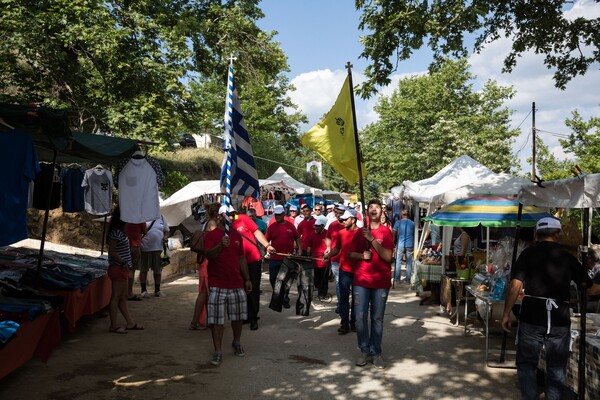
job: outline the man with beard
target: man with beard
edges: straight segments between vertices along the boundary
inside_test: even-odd
[[[369,228],[362,228],[361,233],[354,236],[350,249],[350,258],[357,261],[353,284],[353,292],[358,342],[361,353],[356,362],[356,366],[365,366],[370,359],[376,368],[385,369],[381,346],[383,333],[383,324],[385,309],[391,283],[391,274],[390,265],[394,246],[392,233],[389,228],[381,223],[382,205],[379,200],[373,199],[368,204]],[[369,319],[372,324],[369,328]]]

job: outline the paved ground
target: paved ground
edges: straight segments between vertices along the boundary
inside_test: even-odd
[[[339,323],[334,304],[315,300],[309,317],[296,316],[293,308],[277,313],[267,308],[270,292],[267,274],[263,275],[259,331],[250,331],[245,324],[242,339],[248,356],[239,359],[227,348],[221,367],[210,366],[212,347],[210,331],[188,331],[197,289],[196,275],[180,277],[164,284],[165,297],[129,303],[133,316],[147,328],[124,335],[108,334],[109,318],[92,317],[81,320],[76,333],[65,336],[46,364],[34,359],[0,381],[0,399],[65,399],[198,399],[268,398],[283,399],[510,399],[519,397],[514,369],[487,368],[484,359],[484,336],[474,333],[465,338],[462,327],[454,327],[445,316],[437,315],[438,306],[419,306],[419,298],[403,284],[391,291],[386,310],[383,346],[387,369],[379,370],[370,365],[362,368],[354,365],[357,349],[355,333],[341,336],[336,332]],[[231,328],[226,328],[224,343],[231,342]],[[500,339],[494,338],[493,344],[498,345]],[[295,289],[290,296],[295,300]]]

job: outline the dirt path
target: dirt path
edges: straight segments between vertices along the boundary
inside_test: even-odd
[[[462,328],[452,326],[446,317],[435,315],[439,308],[419,306],[417,297],[404,284],[391,291],[386,310],[383,350],[389,368],[377,371],[372,365],[362,368],[354,366],[357,349],[355,333],[341,336],[336,332],[339,322],[334,312],[335,304],[315,301],[309,317],[296,316],[292,309],[277,313],[266,308],[271,294],[267,275],[263,273],[259,331],[250,331],[245,324],[242,339],[247,355],[240,359],[225,347],[223,363],[217,369],[209,364],[212,346],[210,331],[188,331],[197,287],[196,275],[189,275],[164,283],[163,289],[167,296],[129,303],[133,316],[147,328],[124,335],[108,334],[108,318],[89,317],[80,321],[76,333],[65,336],[46,364],[34,359],[0,381],[0,399],[24,400],[39,399],[65,400],[78,399],[231,399],[285,398],[306,399],[518,399],[515,370],[486,368],[484,361],[484,338],[480,335],[464,336]],[[224,343],[231,342],[231,328],[226,328]],[[292,289],[292,302],[296,296]]]

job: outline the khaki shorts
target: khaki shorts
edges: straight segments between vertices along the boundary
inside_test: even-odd
[[[162,272],[161,257],[161,251],[152,251],[148,252],[141,252],[141,265],[140,272],[147,272],[151,269],[155,274],[159,274]]]

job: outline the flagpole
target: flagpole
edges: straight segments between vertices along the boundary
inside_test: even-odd
[[[230,133],[227,135],[226,152],[227,150],[226,180],[226,188],[224,202],[226,209],[225,230],[227,236],[230,230],[229,211],[231,204],[231,171],[232,167],[231,146],[232,146],[231,142],[234,134],[232,117],[233,111],[233,88],[234,84],[233,79],[233,62],[236,58],[232,56],[229,58],[230,62],[228,71],[227,94],[227,111],[228,115],[226,117],[225,130]]]
[[[363,218],[366,224],[366,211],[365,213],[366,204],[364,198],[364,189],[362,172],[361,159],[361,155],[359,143],[357,124],[356,118],[354,96],[353,89],[352,74],[351,70],[353,66],[350,62],[347,62],[346,67],[348,70],[348,74],[350,95],[352,115],[354,136],[356,154],[357,166],[359,181],[360,198],[362,204],[361,211]]]

